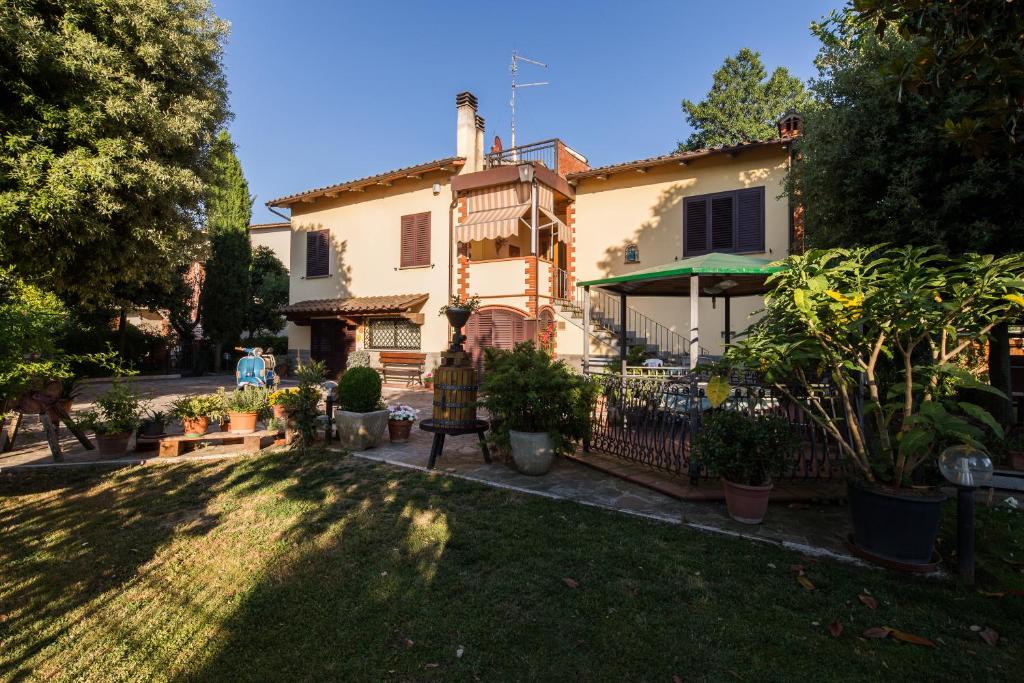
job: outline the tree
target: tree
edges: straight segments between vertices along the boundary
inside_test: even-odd
[[[705,99],[698,103],[683,99],[682,107],[688,123],[694,130],[687,140],[678,144],[679,151],[691,150],[724,145],[732,145],[747,141],[772,139],[778,136],[776,123],[788,110],[804,110],[810,99],[801,81],[782,67],[776,68],[769,78],[758,52],[743,47],[736,56],[727,58],[721,68],[714,73],[712,86]]]
[[[238,340],[244,328],[249,297],[249,273],[251,258],[249,227],[253,200],[248,191],[248,186],[229,134],[222,130],[217,138],[212,161],[214,174],[210,184],[206,200],[206,223],[210,246],[210,257],[206,263],[204,284],[201,300],[202,321],[204,332],[214,342],[216,351],[215,370],[220,371],[222,347]]]
[[[804,202],[807,240],[814,247],[849,246],[885,242],[916,245],[939,245],[943,252],[952,255],[973,252],[1003,254],[1020,249],[1024,236],[1024,155],[1002,124],[1011,119],[1015,105],[1011,100],[989,118],[974,113],[990,106],[972,76],[955,77],[948,69],[995,81],[992,92],[1000,92],[1000,69],[984,70],[990,47],[1016,40],[1010,35],[983,40],[963,33],[953,35],[909,12],[877,24],[876,14],[865,17],[849,11],[812,28],[823,42],[817,60],[819,75],[810,88],[822,106],[807,112],[804,137],[798,144],[799,163],[793,165],[787,184],[790,195]],[[994,385],[1009,394],[1008,344],[1005,324],[993,329],[988,378]],[[1013,420],[1008,400],[989,407],[1003,423]],[[984,12],[994,3],[950,4],[951,11]],[[903,28],[906,19],[915,25],[913,32]],[[1009,30],[1005,20],[995,30]]]
[[[250,268],[250,300],[247,310],[245,327],[250,336],[255,336],[263,332],[278,333],[284,325],[284,319],[277,311],[289,302],[289,272],[270,247],[260,246],[253,250]]]
[[[204,192],[208,159],[215,134],[228,118],[226,84],[221,62],[227,25],[213,14],[208,0],[179,0],[175,2],[70,0],[6,0],[0,7],[0,264],[13,265],[24,279],[46,282],[46,288],[89,305],[107,302],[122,285],[136,285],[173,275],[173,265],[190,261],[204,243],[198,224],[198,211]]]

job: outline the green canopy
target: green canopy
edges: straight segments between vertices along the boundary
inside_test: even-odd
[[[720,296],[727,291],[730,297],[765,294],[769,288],[764,285],[768,275],[779,271],[783,267],[770,260],[741,255],[714,252],[608,278],[580,282],[580,286],[599,287],[605,290],[631,296],[664,296],[689,297],[691,276],[700,276],[701,296]]]

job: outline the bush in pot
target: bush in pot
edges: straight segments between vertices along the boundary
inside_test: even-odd
[[[167,418],[166,412],[161,411],[147,410],[147,416],[142,422],[140,430],[140,435],[148,437],[158,437],[164,435]]]
[[[1024,255],[950,257],[927,248],[878,246],[813,251],[788,257],[769,279],[765,317],[726,352],[729,363],[759,370],[765,379],[828,433],[853,467],[849,491],[854,543],[872,556],[910,566],[930,563],[944,497],[935,488],[923,487],[925,470],[934,466],[938,454],[950,444],[963,443],[980,448],[986,429],[1001,439],[1001,427],[983,407],[957,398],[958,389],[973,389],[1005,397],[956,363],[974,346],[985,342],[994,326],[1020,315],[1024,307]]]
[[[388,405],[388,424],[389,438],[392,443],[404,443],[409,440],[412,427],[415,421],[419,411],[411,406],[404,404]]]
[[[596,398],[597,387],[571,371],[563,361],[554,361],[548,353],[529,342],[522,342],[510,351],[491,348],[485,349],[485,370],[480,388],[481,398],[480,405],[486,408],[491,417],[491,439],[499,448],[510,449],[517,468],[525,474],[543,474],[550,470],[555,455],[574,451],[578,442],[589,435],[592,409]]]
[[[228,394],[222,387],[218,391],[230,424],[230,433],[241,434],[251,433],[255,431],[258,420],[268,417],[270,410],[270,397],[271,391],[268,387],[248,386],[237,388]]]
[[[188,395],[177,398],[171,402],[169,414],[182,422],[183,430],[186,435],[197,436],[207,432],[211,420],[219,421],[224,416],[224,405],[220,394],[208,394],[206,395]]]
[[[279,420],[287,420],[287,410],[288,394],[298,393],[298,387],[292,387],[290,388],[284,388],[273,391],[269,396],[269,402],[272,408],[273,418]]]
[[[335,418],[339,440],[343,448],[359,451],[376,446],[387,427],[388,411],[384,408],[381,398],[381,382],[379,374],[370,367],[355,367],[345,372],[338,384],[337,391],[337,406]]]
[[[131,438],[140,424],[145,405],[128,382],[118,381],[95,401],[97,409],[80,413],[77,421],[82,428],[94,431],[100,455],[116,457],[126,455]]]
[[[801,442],[785,418],[773,415],[752,416],[740,410],[708,410],[694,443],[693,456],[708,469],[709,474],[721,478],[725,493],[728,512],[733,519],[742,523],[757,524],[764,519],[774,480],[781,476],[792,463],[794,454]]]
[[[322,396],[322,384],[326,376],[326,367],[323,362],[316,361],[298,366],[295,373],[299,383],[297,389],[285,391],[278,399],[287,416],[285,423],[287,442],[300,450],[306,449],[314,443],[319,420],[321,416],[319,406]]]

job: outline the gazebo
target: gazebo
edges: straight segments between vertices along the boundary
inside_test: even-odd
[[[589,366],[590,288],[597,287],[620,296],[621,315],[619,320],[626,321],[627,297],[689,297],[691,322],[689,363],[691,370],[696,367],[700,348],[699,329],[699,297],[722,297],[724,301],[725,343],[729,344],[731,336],[730,299],[736,297],[761,296],[771,289],[766,284],[767,277],[782,269],[772,261],[742,255],[713,252],[617,276],[578,283],[584,288],[584,367]],[[626,327],[623,322],[619,331],[620,358],[624,369],[627,355]]]

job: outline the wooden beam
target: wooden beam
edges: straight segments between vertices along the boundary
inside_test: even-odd
[[[411,179],[416,180],[422,179],[422,175],[420,174],[410,174],[406,176],[407,179]]]
[[[647,173],[648,169],[645,167],[639,167],[635,169],[637,173],[643,174]]]
[[[358,187],[347,188],[349,192],[364,192],[364,188]]]
[[[684,160],[680,160],[678,163],[679,166],[684,167],[688,166],[688,161]]]
[[[385,187],[390,187],[392,186],[392,182],[388,181],[379,181],[375,184]]]
[[[607,180],[608,176],[607,174],[598,174],[600,175],[595,176],[596,179],[601,180]]]
[[[324,193],[326,197],[331,198],[336,198],[339,194],[335,191],[328,191]]]
[[[310,203],[310,204],[315,202],[315,199],[311,197],[303,197],[299,200],[303,203]]]

